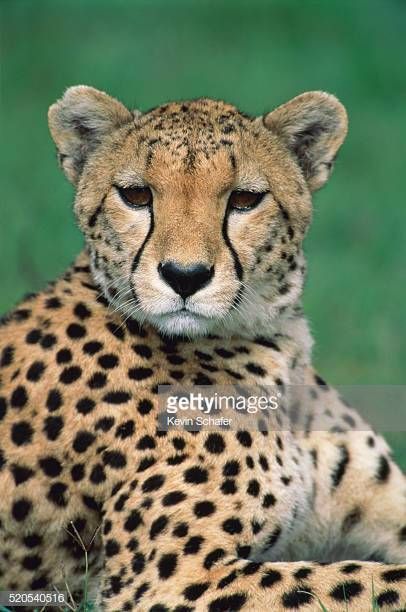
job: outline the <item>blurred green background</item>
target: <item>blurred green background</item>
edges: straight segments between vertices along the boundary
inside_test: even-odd
[[[302,0],[2,0],[1,5],[1,113],[2,143],[1,150],[2,194],[1,203],[0,312],[8,310],[24,292],[34,290],[62,271],[83,244],[70,212],[73,192],[58,170],[46,120],[47,107],[71,84],[85,83],[107,91],[129,105],[145,109],[171,99],[205,96],[227,99],[250,113],[261,113],[306,90],[322,89],[336,94],[348,108],[351,128],[330,183],[315,197],[314,223],[306,243],[310,271],[304,301],[316,341],[315,361],[324,377],[334,384],[405,384],[406,340],[406,204],[405,200],[406,120],[406,2],[399,0],[327,0],[322,1]],[[406,466],[406,434],[389,435],[400,461]]]

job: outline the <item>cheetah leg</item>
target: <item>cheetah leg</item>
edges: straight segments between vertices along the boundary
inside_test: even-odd
[[[193,610],[197,612],[277,611],[286,609],[320,610],[322,605],[330,612],[355,611],[364,612],[372,609],[373,593],[382,610],[399,610],[406,601],[406,565],[388,566],[371,562],[350,563],[344,562],[322,565],[312,562],[259,562],[238,558],[232,553],[238,545],[240,536],[224,534],[220,531],[216,515],[197,518],[193,514],[193,504],[189,505],[189,497],[171,506],[165,505],[164,497],[173,492],[173,486],[147,496],[124,489],[106,505],[103,529],[105,561],[99,594],[98,609],[112,612],[137,610],[144,612],[184,612]]]
[[[356,412],[348,408],[333,389],[322,388],[315,403],[328,408],[334,419],[331,424],[330,431],[313,431],[303,437],[302,445],[311,452],[314,468],[313,480],[316,484],[313,503],[314,513],[304,531],[318,534],[317,542],[329,543],[331,548],[315,547],[312,542],[313,558],[331,560],[350,558],[367,559],[399,564],[406,560],[406,477],[392,460],[389,449],[383,438],[369,431]],[[314,415],[315,422],[320,417],[325,425],[325,416],[316,415],[317,406]],[[301,551],[299,545],[299,553],[306,557],[305,545]],[[348,423],[355,424],[350,430]]]
[[[406,561],[406,479],[398,467],[390,458],[386,444],[382,438],[357,431],[352,431],[345,434],[318,434],[313,441],[311,436],[309,442],[318,459],[317,463],[315,481],[317,485],[314,501],[314,511],[312,532],[320,534],[318,540],[328,542],[333,549],[327,552],[327,558],[350,558],[369,559],[392,563],[400,563]],[[323,551],[319,550],[316,558],[323,559]],[[374,446],[370,447],[367,442],[374,439]]]

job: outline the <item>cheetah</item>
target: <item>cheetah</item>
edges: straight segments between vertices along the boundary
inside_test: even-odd
[[[2,589],[49,590],[55,587],[81,595],[85,570],[97,611],[201,612],[305,610],[366,611],[376,605],[383,610],[403,610],[406,602],[406,483],[385,442],[311,367],[312,338],[300,304],[306,270],[302,244],[311,219],[311,194],[326,183],[348,127],[345,109],[335,97],[323,92],[307,92],[261,117],[248,116],[226,102],[206,99],[169,103],[146,112],[132,111],[106,94],[87,86],[72,87],[49,109],[49,123],[61,167],[76,189],[74,209],[86,246],[65,274],[36,295],[29,296],[2,320],[0,348],[0,585]],[[283,410],[289,426],[274,424],[256,429],[239,420],[237,428],[162,428],[160,421],[160,388],[175,385],[293,389]],[[294,390],[301,386],[307,390],[296,400]]]

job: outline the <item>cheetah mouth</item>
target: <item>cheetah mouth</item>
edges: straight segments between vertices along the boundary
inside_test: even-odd
[[[164,317],[182,317],[185,319],[191,318],[205,320],[209,320],[213,317],[208,317],[208,316],[190,309],[184,305],[182,308],[172,311],[167,312],[162,315]]]
[[[194,337],[207,334],[211,328],[216,319],[207,316],[191,310],[185,306],[176,310],[163,313],[154,316],[151,322],[163,332],[172,336],[183,335]]]

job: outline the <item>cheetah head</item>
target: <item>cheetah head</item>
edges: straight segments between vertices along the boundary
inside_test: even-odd
[[[242,334],[262,333],[280,318],[293,312],[302,290],[305,269],[302,244],[311,216],[311,193],[322,186],[329,177],[335,156],[346,135],[347,121],[345,109],[334,96],[321,92],[304,93],[262,117],[249,117],[230,104],[209,99],[166,104],[145,113],[129,110],[108,95],[90,87],[71,87],[49,110],[50,130],[57,147],[60,163],[67,177],[76,187],[75,212],[90,254],[93,274],[112,306],[124,316],[151,323],[165,334],[195,336],[209,333]]]

